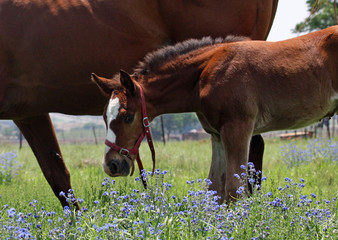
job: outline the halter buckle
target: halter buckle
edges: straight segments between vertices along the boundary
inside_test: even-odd
[[[143,126],[145,127],[149,127],[150,125],[150,121],[149,123],[148,117],[144,117],[143,120]]]
[[[129,157],[129,150],[124,148],[121,148],[119,152],[120,155],[122,156]]]

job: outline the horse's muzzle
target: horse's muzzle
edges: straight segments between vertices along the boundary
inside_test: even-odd
[[[129,175],[130,167],[128,163],[125,159],[121,159],[123,160],[111,160],[108,162],[104,162],[103,165],[104,170],[108,175],[113,177],[120,176],[127,176]]]

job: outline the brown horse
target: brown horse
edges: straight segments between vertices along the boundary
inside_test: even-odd
[[[281,42],[245,41],[230,42],[205,38],[201,40],[189,40],[171,47],[167,47],[147,55],[131,76],[122,71],[111,80],[98,77],[93,73],[92,79],[106,95],[111,96],[104,115],[108,127],[108,131],[103,165],[107,173],[112,176],[127,175],[137,152],[127,154],[116,151],[116,148],[132,149],[143,130],[142,119],[146,115],[151,120],[161,114],[169,113],[196,112],[207,132],[220,136],[223,145],[224,157],[213,170],[211,188],[218,191],[222,198],[228,200],[235,196],[240,183],[233,175],[242,173],[241,165],[247,165],[248,161],[250,139],[252,135],[275,130],[299,128],[315,122],[325,117],[333,115],[338,109],[338,25],[323,30]]]
[[[276,9],[278,0],[267,0],[263,1],[251,0],[240,1],[234,0],[201,0],[197,1],[167,0],[160,1],[154,0],[126,0],[122,1],[104,0],[52,0],[48,1],[38,0],[0,0],[0,119],[13,119],[22,132],[32,149],[47,180],[63,205],[67,204],[64,198],[58,196],[60,191],[66,191],[71,188],[70,175],[65,165],[48,112],[57,112],[76,115],[86,114],[99,115],[107,99],[103,96],[94,84],[87,80],[93,70],[102,75],[111,75],[121,68],[129,70],[147,53],[164,45],[194,37],[199,38],[205,35],[216,37],[231,34],[239,34],[255,39],[265,39],[270,29]],[[263,150],[256,148],[255,154],[261,155]],[[261,140],[258,136],[258,145],[262,146]]]

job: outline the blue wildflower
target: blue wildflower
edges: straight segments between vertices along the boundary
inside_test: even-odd
[[[272,197],[272,192],[268,192],[266,195],[266,196],[271,197]]]
[[[212,183],[213,182],[209,179],[205,178],[204,181],[205,182],[206,182],[208,186],[209,184],[209,187]]]

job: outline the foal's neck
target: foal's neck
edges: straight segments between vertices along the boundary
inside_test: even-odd
[[[169,113],[197,112],[199,108],[199,95],[200,90],[199,79],[207,61],[211,56],[212,54],[201,52],[203,53],[189,59],[189,56],[180,56],[173,60],[161,66],[156,73],[151,73],[155,76],[151,77],[142,83],[144,90],[147,103],[147,107],[149,114],[149,118],[152,119],[159,115]],[[197,53],[190,53],[195,55]]]

